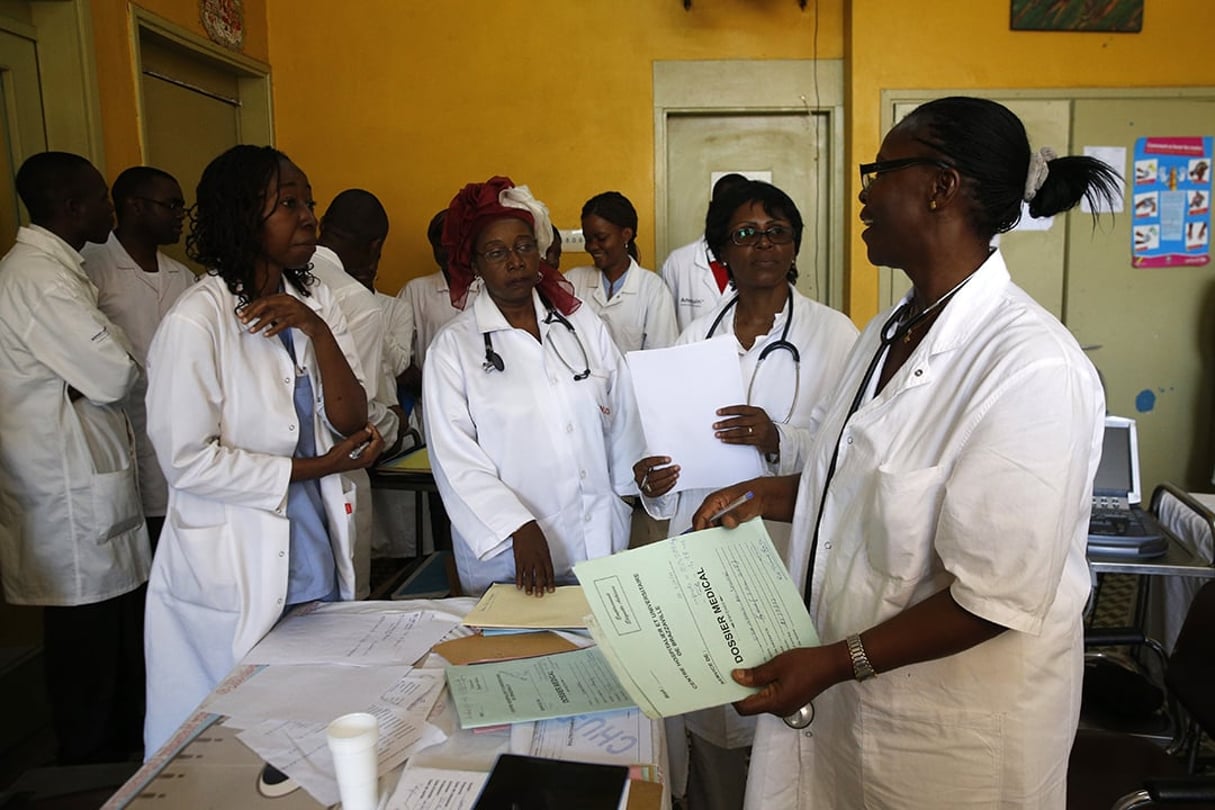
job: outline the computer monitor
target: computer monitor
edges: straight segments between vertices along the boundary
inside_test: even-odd
[[[1134,419],[1115,416],[1106,416],[1105,421],[1102,455],[1094,480],[1094,496],[1125,496],[1129,505],[1138,505],[1140,501],[1140,482],[1136,423]]]

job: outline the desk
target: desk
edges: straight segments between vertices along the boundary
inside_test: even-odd
[[[256,787],[264,762],[235,737],[237,732],[221,724],[222,717],[200,710],[103,806],[103,810],[117,810],[131,806],[143,810],[202,810],[207,807],[228,810],[317,810],[323,806],[302,789],[274,799],[260,795]],[[499,754],[509,751],[510,730],[478,732],[459,730],[450,696],[445,694],[439,701],[445,715],[453,720],[453,731],[445,742],[415,753],[409,761],[414,766],[489,772]],[[421,610],[428,609],[464,616],[478,600],[466,597],[452,599],[389,603],[398,612],[404,605]],[[239,666],[212,692],[213,696],[229,690],[259,672],[257,667]],[[667,752],[662,720],[651,721],[659,767],[667,774]],[[381,778],[382,795],[388,796],[395,790],[401,767]],[[662,807],[670,808],[670,794],[664,787]],[[443,723],[432,713],[433,722]]]
[[[424,526],[423,521],[423,493],[430,493],[431,527],[435,550],[451,550],[450,522],[447,518],[430,466],[427,448],[422,445],[409,452],[369,469],[370,481],[373,489],[409,491],[415,493],[415,524],[418,556],[423,553]]]
[[[1109,573],[1132,574],[1139,576],[1137,587],[1138,591],[1135,606],[1134,626],[1145,630],[1145,618],[1150,596],[1151,582],[1154,577],[1177,576],[1204,579],[1215,578],[1215,567],[1195,555],[1166,527],[1162,525],[1161,530],[1169,543],[1165,554],[1159,557],[1143,559],[1123,556],[1088,554],[1089,567],[1096,574]]]

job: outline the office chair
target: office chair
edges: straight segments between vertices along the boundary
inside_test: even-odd
[[[1215,775],[1194,775],[1202,735],[1215,735],[1215,580],[1205,584],[1194,599],[1171,654],[1165,660],[1164,681],[1170,699],[1175,701],[1187,719],[1182,728],[1186,759],[1173,756],[1149,740],[1133,734],[1086,729],[1079,731],[1069,761],[1068,810],[1127,810],[1140,807],[1174,805],[1215,808]]]

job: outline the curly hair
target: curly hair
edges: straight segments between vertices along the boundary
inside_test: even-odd
[[[186,241],[186,251],[190,258],[206,267],[208,273],[221,277],[243,307],[256,296],[255,265],[262,252],[261,244],[267,188],[277,186],[281,162],[290,160],[285,154],[269,146],[236,145],[208,163],[197,186],[195,207],[190,211],[191,231]],[[284,268],[283,275],[304,297],[310,294],[308,288],[314,280],[309,265],[296,268]]]

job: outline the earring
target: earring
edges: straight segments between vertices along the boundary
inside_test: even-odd
[[[929,209],[933,211],[937,210],[937,203],[935,199],[931,200],[930,199]]]

